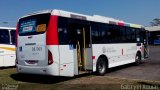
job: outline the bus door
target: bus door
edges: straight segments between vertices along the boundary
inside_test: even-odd
[[[93,63],[92,60],[92,55],[91,40],[90,26],[88,25],[83,25],[79,23],[74,23],[70,24],[70,30],[71,40],[73,44],[75,52],[76,52],[76,58],[74,58],[75,68],[75,70],[77,66],[78,74],[82,73],[81,72],[81,71],[85,71],[92,70],[92,66],[93,68],[92,63]],[[76,74],[76,71],[75,72]]]
[[[149,56],[149,46],[148,48],[149,44],[148,46],[148,40],[149,34],[148,36],[149,32],[150,31],[145,31],[144,36],[144,42],[143,40],[144,44],[144,58],[148,58]]]
[[[142,42],[143,46],[143,56],[144,58],[148,58],[149,54],[149,50],[148,47],[149,49],[148,44],[148,31],[142,30],[141,33]]]

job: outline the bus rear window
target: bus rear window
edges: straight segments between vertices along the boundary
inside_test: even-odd
[[[22,36],[32,35],[43,34],[46,30],[49,22],[50,14],[48,13],[46,14],[40,14],[27,17],[20,19],[19,24],[19,35]]]

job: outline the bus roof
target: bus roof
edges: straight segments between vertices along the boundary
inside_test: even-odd
[[[55,9],[53,10],[46,10],[35,12],[32,13],[22,17],[23,18],[29,16],[38,14],[51,13],[51,15],[61,16],[64,17],[73,18],[86,20],[91,21],[105,23],[118,25],[123,26],[127,26],[137,28],[145,28],[141,25],[135,24],[125,22],[121,20],[116,19],[104,16],[97,15],[93,15],[93,16],[81,14],[72,12],[66,11]]]
[[[9,29],[16,30],[16,28],[10,27],[0,27],[0,29]]]

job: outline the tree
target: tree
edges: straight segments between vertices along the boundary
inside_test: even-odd
[[[154,18],[152,22],[150,22],[151,27],[152,26],[160,26],[160,18],[155,18],[155,20]]]

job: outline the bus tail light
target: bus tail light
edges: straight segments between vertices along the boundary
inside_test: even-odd
[[[48,49],[48,65],[51,65],[53,62],[53,58],[52,54]]]
[[[92,60],[93,60],[97,57],[94,56],[92,56]]]

